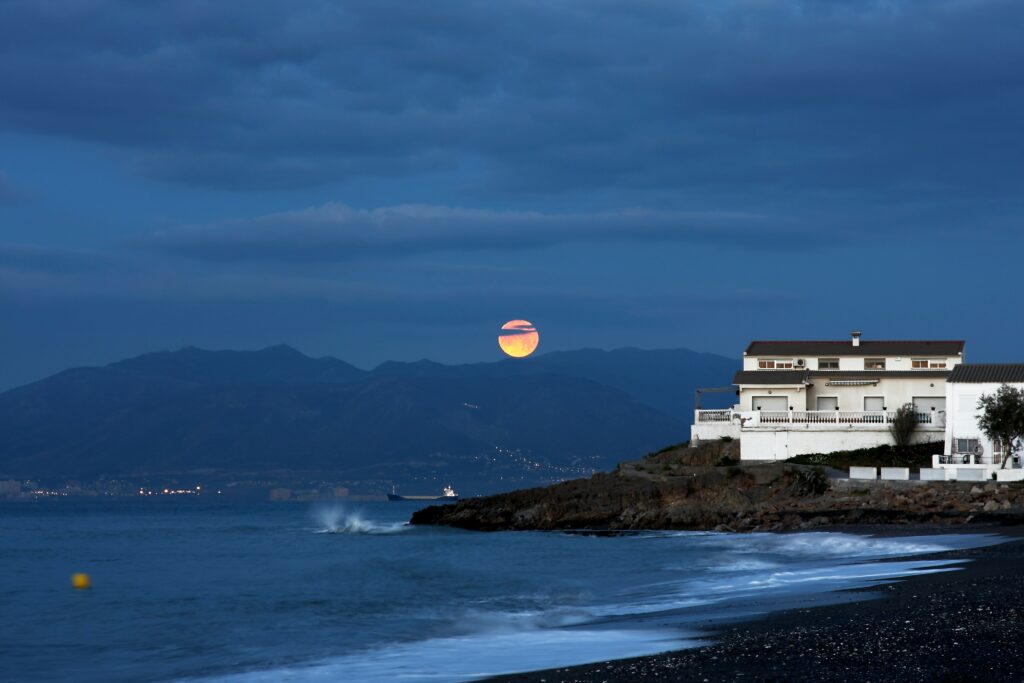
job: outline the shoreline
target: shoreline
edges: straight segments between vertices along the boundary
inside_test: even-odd
[[[961,533],[989,533],[1012,539],[996,545],[916,556],[916,560],[968,559],[961,569],[912,575],[854,591],[871,594],[867,599],[769,613],[752,619],[722,624],[706,633],[709,645],[648,656],[486,678],[489,683],[606,683],[616,681],[823,681],[1020,681],[1024,670],[1024,528],[974,525],[959,528],[911,525],[897,528],[871,525],[857,528],[827,529],[865,535],[892,536]]]

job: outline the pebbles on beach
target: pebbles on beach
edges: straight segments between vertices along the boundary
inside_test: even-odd
[[[962,558],[972,560],[958,571],[922,575],[872,590],[879,599],[787,612],[754,622],[731,625],[714,634],[714,645],[655,656],[494,679],[518,683],[589,683],[627,681],[841,681],[845,683],[905,681],[1024,681],[1024,648],[1020,647],[1024,622],[1024,540],[1005,544],[938,554],[936,558]]]

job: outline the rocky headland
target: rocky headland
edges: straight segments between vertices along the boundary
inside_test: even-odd
[[[621,463],[615,471],[544,487],[463,500],[455,504],[425,508],[412,515],[411,524],[440,525],[483,531],[512,530],[603,530],[612,531],[662,529],[738,531],[777,531],[835,525],[998,522],[1017,523],[1024,521],[1024,485],[1016,483],[889,481],[849,480],[839,470],[790,462],[740,465],[737,442],[713,442],[694,447],[672,447],[635,462]]]

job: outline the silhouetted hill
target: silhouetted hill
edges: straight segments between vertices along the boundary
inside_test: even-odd
[[[496,362],[448,366],[426,360],[411,363],[387,362],[372,370],[375,375],[406,377],[507,377],[542,373],[578,377],[619,389],[637,401],[688,422],[692,417],[694,389],[699,386],[728,386],[737,367],[736,360],[713,354],[695,352],[687,349],[645,350],[633,348],[622,348],[610,351],[591,349],[552,352],[522,359],[508,359]]]
[[[151,353],[110,364],[108,368],[144,376],[157,377],[201,384],[222,384],[259,382],[312,383],[333,383],[346,382],[361,378],[368,373],[333,357],[311,358],[286,345],[279,345],[256,351],[211,351],[190,347],[175,351]]]
[[[332,358],[312,359],[286,346],[253,352],[207,351],[193,348],[145,355],[99,368],[77,368],[0,394],[0,473],[15,476],[87,476],[215,469],[223,471],[324,470],[365,478],[402,479],[402,473],[444,466],[446,472],[486,478],[490,472],[512,468],[541,478],[607,467],[618,461],[688,437],[689,412],[670,416],[635,398],[647,387],[665,403],[691,401],[695,377],[713,373],[719,359],[710,355],[708,368],[697,363],[703,355],[690,352],[590,351],[548,354],[528,363],[505,362],[455,366],[432,363],[387,363],[369,373]],[[608,386],[587,378],[587,374],[609,377]],[[714,384],[728,379],[718,372]]]

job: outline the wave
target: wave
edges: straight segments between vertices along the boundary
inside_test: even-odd
[[[842,532],[813,531],[809,532],[779,534],[766,532],[745,534],[696,532],[669,532],[675,538],[686,538],[691,545],[714,548],[735,555],[759,555],[782,556],[788,559],[831,559],[838,558],[854,560],[927,554],[985,546],[998,542],[999,534],[946,534],[931,536],[863,536]],[[657,532],[657,537],[667,537],[666,532]]]
[[[341,506],[318,507],[314,512],[314,517],[319,524],[318,533],[380,535],[400,533],[411,528],[406,522],[390,523],[381,523],[368,520],[358,512],[348,511]]]
[[[529,667],[536,669],[552,668],[570,663],[578,664],[654,654],[704,644],[674,630],[648,631],[608,629],[604,630],[547,630],[505,633],[478,633],[466,636],[433,639],[392,645],[299,666],[234,674],[205,680],[226,683],[256,683],[284,681],[359,681],[363,683],[402,681],[409,683],[434,683],[472,680],[522,671],[525,653],[529,653]]]
[[[660,533],[646,537],[659,546],[660,557],[673,559],[648,577],[669,576],[668,580],[619,584],[618,589],[556,593],[502,593],[467,602],[454,601],[406,616],[421,623],[430,637],[381,643],[303,665],[239,673],[212,679],[227,682],[358,680],[368,682],[402,680],[407,682],[472,681],[483,677],[646,655],[706,644],[710,625],[776,611],[867,598],[867,593],[849,594],[850,589],[870,587],[913,575],[962,569],[964,559],[915,557],[954,549],[991,545],[1006,540],[994,534],[888,537],[855,536],[847,533],[746,534]],[[368,522],[357,514],[335,507],[317,511],[324,533],[393,533],[409,527]],[[676,551],[672,549],[672,536],[685,538]]]

